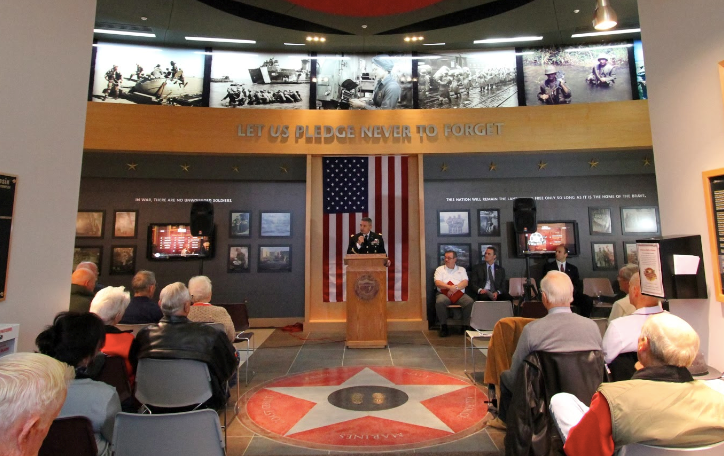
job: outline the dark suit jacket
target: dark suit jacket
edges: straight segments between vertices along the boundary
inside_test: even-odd
[[[487,263],[482,263],[473,267],[469,275],[470,288],[473,296],[477,296],[477,289],[484,289],[488,279]],[[504,268],[497,264],[493,264],[493,283],[491,292],[504,292],[505,276],[505,272]]]
[[[582,285],[580,280],[579,273],[577,267],[566,261],[565,266],[565,272],[569,277],[574,287],[574,293],[578,293],[582,292]],[[550,271],[557,271],[558,269],[556,261],[546,263],[543,268],[543,271],[541,279]],[[538,283],[540,284],[540,279]]]
[[[357,241],[359,233],[352,235],[350,239],[347,251],[348,254],[386,254],[385,245],[381,234],[370,232],[366,241],[359,250],[357,247]]]

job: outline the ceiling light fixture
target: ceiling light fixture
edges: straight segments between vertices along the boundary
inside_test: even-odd
[[[571,35],[572,38],[591,37],[609,35],[623,34],[630,33],[637,33],[642,30],[639,28],[633,28],[631,29],[624,29],[607,31],[599,32],[594,32],[575,34]]]
[[[423,43],[424,46],[442,46],[446,44],[447,43],[441,42],[439,43]]]
[[[500,38],[477,40],[474,41],[474,44],[489,44],[500,43],[513,42],[534,41],[538,41],[544,38],[541,36],[521,36],[523,37]]]
[[[413,41],[411,42],[423,41],[424,39],[424,37],[420,36],[415,36],[411,37],[406,37],[405,36],[404,41],[407,42]]]
[[[248,44],[254,44],[257,42],[253,40],[237,39],[233,39],[213,37],[186,36],[185,39],[191,41],[216,42],[225,43]]]
[[[587,51],[598,50],[618,48],[623,48],[632,47],[634,44],[623,44],[621,45],[601,46],[591,47],[573,48],[565,49],[566,52],[582,52]]]
[[[326,42],[326,38],[325,37],[313,36],[307,36],[306,39],[306,41],[311,42]]]
[[[307,44],[303,43],[291,43],[285,42],[284,45],[289,46],[304,46]]]
[[[144,37],[149,37],[154,38],[157,36],[153,33],[149,33],[137,32],[117,30],[103,29],[98,29],[94,29],[94,33],[104,34],[117,35],[129,36]]]
[[[609,4],[609,0],[597,0],[597,2],[592,21],[594,29],[599,30],[607,30],[617,26],[617,14]]]

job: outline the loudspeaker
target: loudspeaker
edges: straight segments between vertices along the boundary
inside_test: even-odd
[[[534,198],[516,198],[514,201],[514,228],[517,233],[533,233],[537,231],[536,216],[536,206]]]
[[[191,231],[193,236],[209,236],[212,234],[214,226],[214,213],[213,204],[208,201],[197,201],[192,204],[190,218]]]

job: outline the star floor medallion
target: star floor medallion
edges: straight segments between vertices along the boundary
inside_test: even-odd
[[[417,369],[375,366],[371,367],[347,367],[317,370],[280,378],[269,382],[248,393],[241,399],[239,417],[245,425],[262,435],[285,443],[319,449],[358,451],[402,450],[449,442],[468,436],[484,427],[483,420],[487,412],[486,395],[467,381],[449,374]]]

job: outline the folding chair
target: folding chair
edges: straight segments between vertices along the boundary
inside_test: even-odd
[[[142,358],[138,363],[136,378],[136,398],[142,405],[141,412],[153,413],[149,406],[168,408],[175,408],[195,406],[193,410],[198,409],[212,397],[211,377],[207,365],[201,361],[180,359],[160,359]],[[224,406],[224,434],[226,437],[227,421],[227,407]],[[228,381],[226,388],[228,392]]]
[[[122,403],[132,396],[132,392],[128,375],[126,368],[125,361],[122,357],[116,356],[107,356],[101,369],[95,380],[103,382],[115,388]]]
[[[197,410],[183,413],[150,415],[138,414],[120,413],[116,416],[114,428],[114,441],[112,446],[113,456],[167,456],[190,455],[221,456],[225,455],[225,441],[222,436],[217,414],[212,410]]]
[[[526,282],[526,278],[522,277],[514,277],[509,279],[508,293],[511,297],[516,298],[519,300],[517,304],[519,306],[525,295],[525,290],[524,286]],[[533,298],[538,296],[538,290],[537,285],[535,279],[531,278],[532,294]]]
[[[521,304],[520,313],[520,317],[527,318],[544,318],[547,314],[547,310],[541,301],[525,301]]]
[[[467,374],[467,360],[468,350],[470,350],[473,368],[471,376],[474,384],[476,371],[475,364],[475,351],[479,350],[485,355],[487,355],[487,347],[495,325],[500,319],[513,316],[513,310],[511,301],[476,301],[473,305],[470,320],[470,326],[474,329],[466,331],[465,336],[464,348],[465,366],[464,370]]]
[[[719,456],[724,454],[724,441],[710,445],[698,447],[663,447],[640,444],[631,444],[623,446],[619,452],[619,456],[709,456]]]
[[[52,423],[39,451],[38,456],[96,456],[98,452],[94,434],[91,422],[87,417],[79,416],[58,418]]]
[[[583,293],[588,296],[594,299],[594,305],[591,316],[607,318],[610,314],[612,307],[612,303],[602,301],[600,297],[614,297],[614,292],[610,280],[606,278],[583,278]]]
[[[249,378],[249,372],[250,358],[254,351],[255,347],[253,339],[254,333],[250,331],[242,331],[236,335],[234,342],[235,347],[240,359],[241,359],[241,352],[245,352],[245,359],[244,363],[245,369],[245,385],[248,386]],[[237,401],[240,396],[240,391],[239,380],[241,367],[242,363],[239,363],[237,370]],[[245,348],[239,348],[237,345],[245,342],[246,346]],[[252,374],[254,373],[252,369]]]

